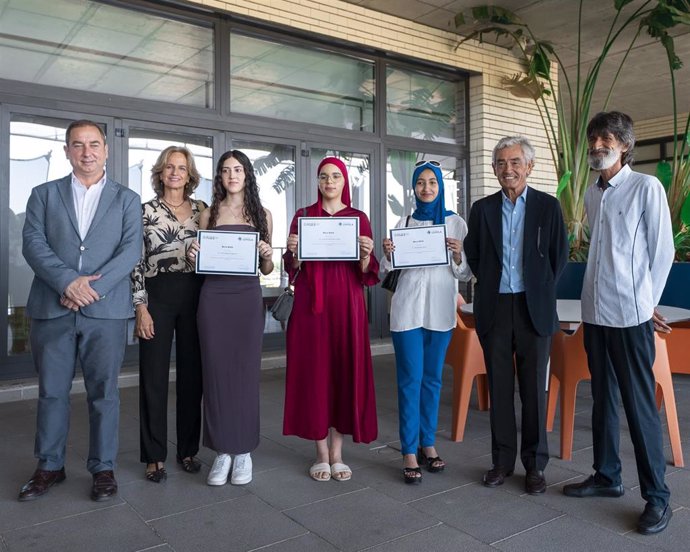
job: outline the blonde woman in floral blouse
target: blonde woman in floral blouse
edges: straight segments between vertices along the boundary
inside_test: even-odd
[[[140,460],[146,464],[146,479],[159,484],[167,478],[165,463],[167,455],[167,405],[169,370],[173,335],[176,343],[177,439],[177,461],[187,473],[199,473],[200,463],[196,457],[199,447],[201,420],[202,376],[196,317],[199,294],[203,278],[195,274],[194,266],[185,253],[196,236],[201,212],[207,207],[203,201],[189,198],[201,180],[191,153],[184,147],[171,146],[163,150],[152,170],[151,182],[157,197],[143,205],[144,242],[142,259],[133,272],[133,300],[136,312],[135,334],[139,339],[140,387]]]

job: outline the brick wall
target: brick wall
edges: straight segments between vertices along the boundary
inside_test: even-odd
[[[194,0],[199,4],[218,10],[244,15],[306,31],[381,49],[414,58],[460,68],[476,73],[470,80],[470,130],[469,143],[471,155],[469,161],[473,200],[499,189],[491,168],[491,152],[498,138],[511,134],[523,134],[532,140],[537,152],[536,165],[529,184],[546,191],[555,192],[557,182],[545,134],[537,108],[532,100],[515,98],[501,87],[501,78],[518,72],[521,68],[511,53],[495,46],[475,43],[466,43],[456,50],[458,35],[336,0]]]

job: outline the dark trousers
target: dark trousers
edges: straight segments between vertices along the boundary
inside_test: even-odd
[[[670,492],[664,481],[665,467],[661,425],[655,399],[655,379],[652,368],[655,357],[655,349],[653,324],[651,320],[638,326],[625,328],[616,328],[584,324],[584,339],[592,381],[593,409],[592,413],[594,468],[598,479],[605,483],[616,485],[621,484],[621,464],[619,456],[619,439],[620,435],[618,390],[621,396],[633,444],[642,496],[648,502],[661,506],[668,504]]]
[[[176,414],[177,456],[183,458],[195,455],[199,449],[201,420],[202,378],[199,341],[197,332],[196,313],[200,289],[203,279],[192,273],[164,273],[146,280],[149,312],[153,319],[155,336],[149,340],[139,339],[140,387],[140,461],[148,463],[167,460],[167,407],[169,372],[172,343],[175,336],[176,352],[176,391],[177,395]]]
[[[492,461],[494,466],[509,470],[514,467],[517,454],[517,431],[514,402],[515,380],[516,372],[522,406],[521,433],[521,460],[526,470],[543,470],[549,460],[546,433],[546,372],[552,336],[540,336],[535,332],[528,312],[524,293],[511,294],[499,294],[494,325],[488,333],[480,337],[487,373],[491,406],[490,419],[492,438]]]

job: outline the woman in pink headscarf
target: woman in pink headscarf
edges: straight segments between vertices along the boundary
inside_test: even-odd
[[[373,253],[373,243],[370,221],[364,213],[351,207],[348,173],[344,163],[336,157],[325,157],[318,166],[318,201],[305,209],[298,210],[291,224],[284,261],[291,278],[299,271],[295,283],[295,300],[287,331],[287,362],[285,412],[283,433],[316,441],[316,459],[309,471],[311,477],[317,481],[337,480],[348,481],[353,473],[342,459],[343,434],[352,435],[354,442],[369,443],[377,437],[377,426],[368,321],[364,298],[363,287],[377,284],[379,264]],[[296,253],[298,242],[297,228],[299,216],[320,217],[359,217],[359,261],[298,261]]]

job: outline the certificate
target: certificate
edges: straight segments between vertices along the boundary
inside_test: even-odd
[[[335,260],[359,260],[359,217],[298,217],[298,257],[299,261],[312,260],[328,261]]]
[[[258,276],[258,248],[259,232],[253,232],[204,230],[199,230],[197,236],[200,248],[196,258],[196,273],[203,274],[235,275]]]
[[[390,230],[390,238],[393,242],[395,248],[392,254],[392,269],[418,268],[423,267],[444,266],[449,264],[448,251],[446,241],[446,225],[432,225],[428,226],[403,227]]]

